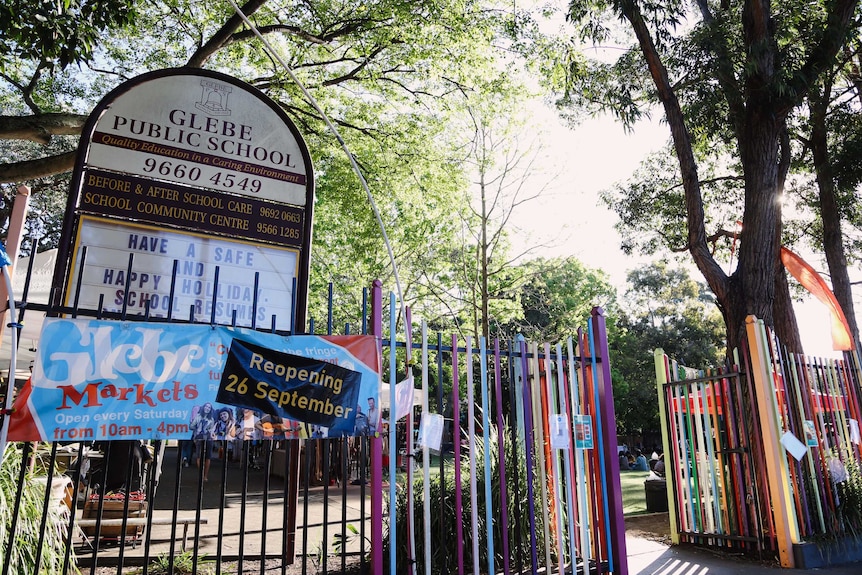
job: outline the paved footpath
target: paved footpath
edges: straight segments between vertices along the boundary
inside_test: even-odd
[[[629,575],[800,575],[804,573],[818,573],[824,575],[860,575],[862,571],[862,564],[855,564],[817,569],[804,570],[798,569],[784,569],[776,565],[759,563],[747,558],[737,558],[690,546],[673,546],[629,535],[626,537]]]

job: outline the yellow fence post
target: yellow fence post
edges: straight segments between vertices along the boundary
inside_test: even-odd
[[[795,564],[792,545],[799,542],[799,533],[792,492],[789,482],[786,456],[780,442],[781,426],[774,391],[773,372],[768,343],[762,321],[751,315],[746,318],[746,329],[751,360],[752,378],[763,440],[766,470],[769,488],[769,503],[774,517],[781,567],[793,568]]]
[[[673,485],[675,481],[669,480],[671,475],[668,471],[676,466],[677,462],[671,463],[668,453],[673,453],[670,442],[664,385],[668,383],[667,370],[664,352],[662,348],[657,348],[654,352],[654,357],[659,411],[663,450],[665,457],[665,471],[667,495],[669,506],[669,523],[671,542],[675,545],[680,543],[676,513],[677,513],[677,504]]]

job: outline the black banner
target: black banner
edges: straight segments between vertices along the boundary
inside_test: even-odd
[[[218,402],[258,410],[264,413],[320,426],[327,436],[340,436],[353,435],[361,377],[360,373],[326,362],[272,350],[250,343],[234,339],[231,344],[216,398]]]

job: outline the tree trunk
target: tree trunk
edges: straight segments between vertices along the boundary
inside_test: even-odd
[[[722,313],[726,328],[727,352],[728,360],[732,360],[734,353],[745,339],[745,322],[746,316],[740,274],[734,273],[731,277],[724,297],[717,300],[719,308]]]
[[[788,113],[801,102],[810,86],[831,65],[848,29],[858,2],[854,0],[839,0],[829,8],[828,20],[820,38],[804,65],[787,77],[778,72],[779,66],[788,64],[778,60],[779,50],[774,33],[776,22],[771,13],[772,3],[767,0],[747,0],[741,4],[742,44],[745,49],[745,60],[738,74],[727,73],[734,64],[732,52],[720,42],[713,45],[719,68],[717,76],[728,105],[736,137],[745,185],[743,223],[736,271],[728,278],[707,248],[703,203],[691,141],[679,103],[647,24],[641,15],[639,1],[614,4],[632,26],[668,121],[680,166],[685,194],[689,250],[696,264],[714,293],[727,325],[728,348],[730,352],[744,340],[746,318],[752,314],[774,328],[784,344],[793,351],[801,351],[801,344],[791,303],[786,274],[779,260],[782,233],[781,197],[789,160],[785,122]],[[714,24],[704,1],[707,24]],[[834,241],[841,242],[839,229]],[[846,267],[836,260],[836,267]]]
[[[484,180],[484,173],[482,174],[481,195],[481,229],[480,252],[481,296],[481,308],[480,312],[481,322],[481,335],[488,341],[490,332],[489,325],[489,305],[488,282],[489,271],[488,266],[488,236],[487,232],[489,216],[487,212],[486,186]]]
[[[809,101],[811,132],[810,144],[813,155],[813,160],[819,192],[819,200],[823,231],[822,241],[832,285],[832,290],[847,319],[854,342],[858,342],[858,326],[856,320],[851,287],[843,243],[843,236],[841,228],[841,218],[836,197],[835,182],[828,146],[826,122],[827,107],[831,90],[828,86],[821,95],[813,90]]]
[[[744,124],[744,135],[738,143],[745,184],[745,207],[736,269],[730,281],[730,288],[724,298],[718,297],[727,322],[728,336],[728,353],[732,352],[744,339],[746,317],[752,314],[771,326],[775,326],[776,272],[779,261],[781,228],[780,183],[780,139],[784,122],[775,116],[765,103],[750,102]],[[787,317],[786,306],[782,306],[783,321]]]

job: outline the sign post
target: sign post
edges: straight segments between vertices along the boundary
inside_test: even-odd
[[[255,88],[227,75],[201,69],[177,68],[146,73],[115,88],[93,109],[81,136],[52,283],[52,304],[55,314],[94,310],[99,318],[123,319],[132,314],[148,319],[174,319],[255,328],[260,324],[278,332],[303,333],[306,320],[314,190],[311,158],[304,141],[281,107]],[[293,556],[296,491],[293,487],[287,552]],[[297,457],[291,457],[290,482],[298,477]]]

